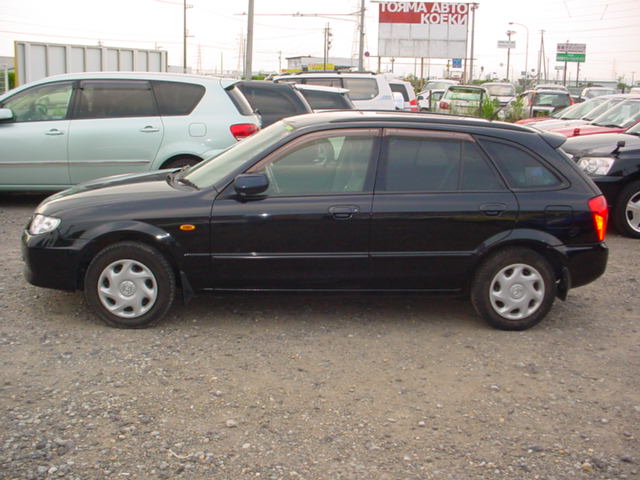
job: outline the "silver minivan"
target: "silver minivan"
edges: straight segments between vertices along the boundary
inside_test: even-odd
[[[182,74],[127,72],[108,73],[97,72],[71,74],[49,77],[17,88],[0,97],[0,190],[59,190],[97,177],[190,165],[215,155],[237,141],[257,131],[261,123],[233,81],[216,78]]]

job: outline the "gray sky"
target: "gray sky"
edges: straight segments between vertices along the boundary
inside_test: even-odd
[[[510,20],[525,25],[529,31],[528,69],[536,68],[541,37],[540,30],[544,30],[545,53],[554,76],[556,43],[568,41],[587,44],[586,63],[581,65],[581,79],[610,80],[623,76],[629,84],[633,78],[640,80],[640,0],[480,0],[476,18],[476,75],[482,66],[485,73],[495,72],[501,77],[505,77],[507,51],[496,47],[498,40],[506,40],[506,30],[513,29],[516,48],[511,51],[512,73],[524,70],[527,33],[523,26],[509,24]],[[182,65],[182,0],[57,0],[0,0],[0,56],[13,56],[13,41],[23,40],[59,43],[94,44],[100,41],[107,46],[127,46],[141,48],[160,48],[168,50],[170,65]],[[344,15],[357,11],[359,0],[294,1],[290,0],[255,0],[254,70],[277,70],[282,56],[282,66],[286,67],[285,57],[304,55],[322,56],[323,29],[329,22],[333,35],[332,56],[350,57],[357,49],[356,16]],[[247,10],[248,1],[189,0],[187,19],[189,34],[187,58],[190,67],[219,72],[222,62],[226,71],[240,67],[239,56],[241,37],[246,30],[246,16],[239,15]],[[377,55],[377,4],[366,0],[366,50]],[[395,73],[420,73],[419,62],[404,57],[395,61]],[[446,60],[434,59],[424,73],[440,77]],[[312,16],[291,16],[297,12],[306,14],[339,15],[332,18]],[[570,78],[575,80],[575,64],[570,64]],[[390,69],[389,59],[383,60],[383,69]],[[377,60],[372,60],[369,69],[375,69]]]

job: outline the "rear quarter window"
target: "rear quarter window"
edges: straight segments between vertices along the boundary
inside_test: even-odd
[[[235,106],[242,115],[250,115],[254,113],[250,105],[240,90],[234,85],[230,86],[225,89],[228,95]]]
[[[343,87],[349,89],[349,95],[352,100],[369,100],[375,98],[379,93],[378,85],[376,79],[372,78],[343,78]]]
[[[199,85],[179,82],[153,81],[152,84],[158,103],[159,110],[161,115],[169,116],[174,115],[186,115],[190,114],[202,98],[205,92],[205,87]]]
[[[488,153],[502,173],[510,187],[517,189],[548,189],[557,188],[563,186],[565,181],[556,174],[550,167],[546,165],[532,154],[514,145],[506,143],[484,139],[481,139],[480,142],[482,146]]]
[[[411,101],[410,100],[410,99],[407,91],[405,86],[401,84],[390,84],[391,91],[401,93],[405,102]]]

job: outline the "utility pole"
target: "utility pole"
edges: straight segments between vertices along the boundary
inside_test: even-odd
[[[187,73],[187,16],[187,5],[186,0],[183,0],[183,73]]]
[[[517,32],[511,30],[507,30],[506,34],[507,34],[509,45],[507,49],[507,59],[506,76],[506,80],[509,81],[510,57],[510,52],[511,48],[510,46],[512,33],[513,34]]]
[[[542,68],[544,68],[545,70],[545,76],[546,78],[546,68],[544,64],[545,60],[544,59],[545,54],[544,51],[544,35],[545,31],[540,29],[541,39],[540,47],[538,55],[537,74],[536,72],[537,78],[537,83],[541,82],[540,81],[540,73]]]
[[[472,83],[473,79],[473,71],[474,51],[475,29],[475,12],[479,5],[478,3],[474,3],[471,5],[472,17],[472,21],[471,44],[470,58],[469,71],[469,83]]]
[[[365,13],[364,0],[361,0],[360,10],[359,27],[359,45],[358,68],[359,71],[364,71],[364,39],[365,35],[364,30],[364,23]]]
[[[252,73],[252,61],[253,39],[254,8],[254,0],[249,0],[248,5],[248,14],[247,33],[247,37],[245,54],[246,54],[243,78],[251,81]]]
[[[331,45],[331,37],[332,35],[330,31],[330,25],[328,22],[324,30],[324,47],[323,66],[323,70],[326,71],[329,58],[329,53]]]

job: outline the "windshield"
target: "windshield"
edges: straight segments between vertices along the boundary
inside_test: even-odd
[[[562,111],[561,115],[558,116],[558,118],[569,120],[572,119],[580,119],[606,101],[606,99],[600,98],[595,98],[588,101],[582,102],[584,103],[577,104]]]
[[[610,94],[614,94],[617,92],[613,89],[588,89],[583,97],[588,99],[590,98],[594,98],[598,96]]]
[[[487,85],[483,85],[491,96],[515,96],[515,87],[512,85]]]
[[[455,87],[451,87],[444,93],[444,98],[451,100],[480,100],[483,92],[482,90],[473,88]]]
[[[629,99],[617,105],[595,119],[592,123],[596,125],[624,128],[628,128],[637,122],[640,117],[640,100],[635,100]]]
[[[569,106],[571,102],[569,96],[567,93],[544,90],[536,91],[534,102],[534,106],[549,106],[557,108]]]
[[[251,136],[233,145],[216,156],[199,163],[187,171],[184,178],[194,184],[199,188],[211,186],[224,178],[240,167],[245,162],[268,146],[287,136],[294,127],[288,124],[283,121],[279,121]]]
[[[443,81],[430,81],[425,84],[424,89],[424,90],[445,89],[454,84],[453,82]]]
[[[583,118],[583,119],[588,121],[592,121],[596,118],[601,115],[608,110],[612,108],[624,100],[623,98],[613,98],[615,99],[610,99],[604,102],[598,107],[587,113]]]

